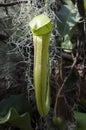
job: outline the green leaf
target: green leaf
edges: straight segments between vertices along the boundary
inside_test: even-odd
[[[71,53],[72,51],[73,46],[71,40],[70,42],[70,38],[69,35],[65,35],[64,38],[64,42],[62,42],[62,49],[66,52],[67,52]]]
[[[23,112],[27,112],[31,113],[31,107],[29,103],[24,96],[25,95],[19,94],[21,95],[12,95],[8,98],[1,101],[0,104],[0,116],[5,116],[8,112],[11,107],[15,108],[18,112],[20,114],[25,113]]]
[[[76,9],[76,7],[73,9],[67,5],[63,5],[58,13],[57,28],[58,32],[61,36],[65,36],[65,35],[70,33],[70,32],[77,23],[78,21],[79,23],[80,17],[77,7]]]
[[[7,114],[8,115],[3,116],[5,117],[0,117],[0,124],[3,124],[7,122],[19,128],[21,129],[19,130],[33,130],[31,126],[30,120],[30,116],[28,112],[25,113],[21,115],[18,114],[15,108],[10,108],[10,109]]]
[[[75,6],[71,0],[64,0],[64,2],[65,2],[73,9]]]
[[[76,112],[75,111],[74,116],[76,120],[77,130],[86,130],[86,113]]]
[[[84,0],[84,7],[86,10],[86,0]]]

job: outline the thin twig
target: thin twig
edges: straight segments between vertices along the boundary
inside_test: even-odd
[[[5,7],[6,15],[8,15],[8,10],[7,6]],[[8,0],[4,0],[5,5],[7,1]]]
[[[61,92],[65,84],[69,78],[73,70],[74,66],[75,66],[77,61],[77,56],[74,60],[73,64],[72,65],[69,73],[68,76],[66,76],[64,80],[62,85],[58,91],[56,98],[56,100],[54,110],[54,118],[56,118],[56,110],[58,102],[58,99]]]

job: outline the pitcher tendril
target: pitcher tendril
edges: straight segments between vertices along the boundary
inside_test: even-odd
[[[33,19],[29,24],[31,28],[31,30],[33,34],[34,51],[34,82],[35,88],[36,102],[38,110],[41,116],[43,116],[47,115],[50,108],[50,94],[49,77],[49,48],[50,34],[52,27],[52,25],[50,20],[47,15],[42,14],[40,15],[39,15],[33,18]]]

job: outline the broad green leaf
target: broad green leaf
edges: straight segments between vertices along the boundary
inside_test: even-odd
[[[17,127],[21,129],[19,130],[33,130],[31,126],[30,120],[30,116],[28,112],[25,113],[21,115],[19,115],[15,108],[10,108],[10,109],[7,114],[8,115],[3,116],[5,117],[0,117],[0,124],[3,124],[7,122],[11,124],[12,125],[16,126]]]
[[[84,7],[86,10],[86,0],[84,0]]]
[[[64,0],[64,2],[65,2],[72,8],[74,8],[75,7],[72,1],[70,0]]]
[[[65,35],[70,33],[70,32],[77,23],[78,21],[79,23],[80,17],[77,7],[76,9],[76,7],[73,9],[67,5],[63,5],[58,13],[57,28],[58,32],[61,36],[65,36]]]
[[[66,52],[72,52],[72,50],[73,46],[71,40],[70,42],[70,38],[69,35],[65,35],[64,38],[64,42],[62,42],[62,49]]]
[[[1,101],[0,104],[0,116],[5,116],[8,112],[11,107],[15,108],[19,114],[21,114],[25,112],[27,112],[31,113],[31,106],[30,105],[24,96],[20,94],[21,95],[12,95],[8,98]]]
[[[76,120],[77,130],[86,130],[86,113],[76,112],[75,111],[74,116]]]

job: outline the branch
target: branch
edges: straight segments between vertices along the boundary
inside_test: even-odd
[[[67,61],[73,62],[74,60],[71,54],[65,53],[67,52],[62,52],[62,58],[65,60],[69,60]],[[82,63],[80,62],[84,59],[82,57],[78,57],[77,60],[76,64],[77,63]],[[60,56],[60,54],[61,52],[56,53]]]
[[[8,3],[0,3],[0,7],[5,7],[17,5],[17,4],[28,3],[28,0],[22,1],[21,0],[19,1]]]
[[[72,55],[65,52],[62,52],[62,58],[70,61],[73,61],[73,59]]]

